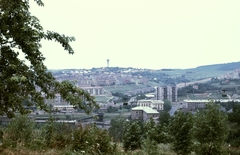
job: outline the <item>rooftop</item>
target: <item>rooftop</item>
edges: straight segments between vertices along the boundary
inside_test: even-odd
[[[147,113],[151,113],[156,114],[154,113],[159,113],[159,112],[149,107],[145,107],[140,106],[132,108],[132,110],[142,110]]]
[[[240,102],[240,99],[213,99],[214,102],[223,102],[221,103],[230,102]],[[207,99],[201,100],[191,100],[187,99],[183,101],[185,102],[189,102],[187,103],[192,102],[199,102],[206,103],[212,101],[209,99],[208,101]]]
[[[138,100],[138,103],[147,103],[158,104],[162,103],[160,104],[164,104],[165,103],[161,100]]]

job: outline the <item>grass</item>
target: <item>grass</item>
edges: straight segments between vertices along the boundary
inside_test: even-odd
[[[76,152],[67,148],[65,149],[51,149],[41,150],[35,151],[37,150],[32,150],[24,146],[19,145],[15,148],[6,148],[0,147],[0,151],[1,155],[80,155],[85,153]],[[122,143],[117,143],[117,149],[115,153],[115,155],[148,155],[148,153],[143,150],[139,149],[138,150],[130,151],[125,152],[123,148]],[[169,144],[160,144],[158,145],[159,149],[159,154],[162,155],[175,155],[177,154],[173,152]]]
[[[98,102],[103,103],[107,103],[108,100],[112,98],[112,95],[111,97],[103,96],[95,96],[95,101]]]

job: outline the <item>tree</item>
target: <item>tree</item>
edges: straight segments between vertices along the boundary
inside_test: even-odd
[[[193,135],[196,141],[196,153],[199,154],[213,155],[216,154],[222,154],[222,147],[228,135],[228,130],[229,128],[227,120],[227,114],[221,111],[220,110],[220,106],[216,104],[212,101],[211,101],[206,105],[206,109],[201,111],[198,111],[194,117],[194,126],[192,130]]]
[[[138,121],[135,121],[131,122],[127,122],[124,124],[123,141],[123,146],[125,150],[133,150],[137,149],[141,147],[142,131],[142,129]]]
[[[171,121],[169,125],[169,130],[173,141],[172,142],[174,151],[178,154],[181,155],[185,155],[190,154],[193,149],[193,140],[191,132],[191,130],[193,126],[193,117],[191,113],[185,113],[179,110]]]
[[[110,124],[111,126],[108,131],[110,136],[112,137],[115,142],[122,142],[123,133],[124,127],[123,125],[126,120],[126,118],[119,116],[116,117],[112,119],[111,120]]]
[[[170,114],[166,111],[162,111],[159,113],[159,117],[158,121],[159,119],[159,124],[164,125],[164,124],[168,125],[171,119],[171,118]]]
[[[172,106],[171,102],[168,100],[164,100],[164,111],[170,112],[169,111],[171,110]]]
[[[153,119],[154,118],[150,117],[150,120],[146,122],[145,121],[143,125],[144,135],[145,133],[144,137],[145,136],[144,138],[150,138],[150,140],[156,140],[156,124]]]
[[[40,50],[41,46],[41,40],[53,40],[61,44],[63,48],[71,54],[75,53],[69,43],[75,40],[75,38],[66,36],[52,31],[44,31],[37,17],[33,16],[29,11],[29,0],[2,0],[0,3],[0,74],[0,115],[6,115],[9,117],[14,117],[16,112],[22,113],[23,114],[28,112],[23,106],[23,100],[28,106],[36,104],[42,109],[47,110],[47,106],[44,102],[44,98],[54,98],[56,93],[60,93],[63,98],[68,102],[79,107],[89,113],[93,107],[99,108],[91,95],[90,94],[75,86],[71,82],[67,81],[58,82],[48,70],[44,63],[45,58]],[[19,58],[20,52],[24,55],[27,62]],[[44,6],[43,2],[40,0],[34,0],[40,6]],[[83,99],[87,101],[87,103],[83,104]],[[29,62],[29,65],[26,63]]]
[[[239,139],[240,135],[240,105],[235,105],[233,108],[232,113],[228,113],[228,119],[230,123],[230,130],[228,138],[228,142],[232,145],[230,146],[239,147],[240,145],[240,137]]]

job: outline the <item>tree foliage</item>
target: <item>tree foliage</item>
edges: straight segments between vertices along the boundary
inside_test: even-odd
[[[36,123],[25,115],[17,115],[8,125],[6,131],[5,129],[5,134],[3,143],[7,146],[8,145],[14,147],[18,144],[16,143],[21,143],[26,145],[30,145],[32,141],[33,136],[34,137],[33,133],[35,124]]]
[[[0,115],[6,115],[9,117],[14,117],[15,112],[26,113],[27,112],[22,105],[23,100],[29,105],[37,104],[42,109],[47,109],[43,98],[54,98],[56,93],[60,93],[64,99],[74,105],[86,110],[87,114],[92,107],[98,107],[93,98],[86,92],[76,87],[68,81],[57,82],[51,73],[47,69],[43,62],[44,62],[45,58],[40,50],[41,46],[41,39],[57,41],[69,54],[73,54],[74,52],[70,44],[76,38],[65,36],[53,31],[44,31],[37,17],[33,16],[29,11],[29,0],[1,0],[0,3],[0,74]],[[41,0],[34,0],[40,6],[44,5]],[[19,58],[20,53],[25,56],[25,61]],[[83,100],[88,101],[87,104],[83,104]]]
[[[239,147],[240,145],[240,137],[239,139],[240,135],[240,105],[235,105],[233,108],[232,113],[229,113],[228,115],[228,119],[230,123],[231,127],[229,132],[228,141],[231,145],[232,146]]]
[[[221,111],[220,110],[220,106],[215,104],[212,100],[206,105],[206,109],[201,111],[197,112],[194,119],[193,135],[196,141],[196,153],[199,154],[210,154],[208,155],[217,154],[221,154],[222,148],[223,145],[227,137],[228,133],[228,128],[229,130],[227,119],[227,114]]]
[[[181,111],[178,111],[177,113],[171,121],[169,125],[169,129],[172,139],[173,148],[177,154],[181,155],[185,155],[190,154],[193,149],[193,140],[191,132],[191,130],[193,126],[193,117],[191,113],[185,113]]]
[[[159,124],[164,125],[164,124],[168,125],[171,119],[171,118],[170,114],[166,111],[160,111],[159,115],[159,119],[157,120],[159,120]]]
[[[125,150],[133,150],[141,148],[142,134],[143,134],[141,126],[138,121],[135,121],[131,122],[126,122],[124,125],[123,143],[123,146]]]
[[[169,112],[170,111],[172,107],[172,103],[168,100],[164,100],[164,106],[163,104],[164,108],[164,111]]]
[[[124,128],[124,124],[126,120],[126,118],[119,116],[116,117],[112,119],[111,120],[110,124],[111,126],[108,131],[110,136],[112,137],[115,142],[122,142],[123,132]]]

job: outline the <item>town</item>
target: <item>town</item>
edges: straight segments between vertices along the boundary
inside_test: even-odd
[[[159,77],[154,77],[154,73],[159,71],[147,69],[125,68],[109,67],[109,59],[108,62],[108,66],[102,68],[82,69],[52,70],[53,74],[58,81],[70,80],[75,86],[80,88],[92,95],[100,106],[100,108],[91,115],[96,115],[98,116],[100,112],[102,118],[106,114],[112,113],[114,117],[116,112],[118,113],[119,109],[127,108],[128,109],[125,115],[126,119],[141,120],[145,121],[150,119],[151,116],[156,120],[159,116],[159,112],[164,111],[164,101],[170,102],[172,108],[168,111],[172,117],[176,111],[180,109],[183,111],[195,111],[200,108],[205,108],[206,103],[211,99],[209,95],[201,98],[188,98],[191,94],[184,97],[177,98],[179,97],[178,90],[185,87],[190,86],[197,92],[198,84],[214,81],[217,77],[211,78],[208,77],[202,80],[191,81],[187,79],[184,80],[187,82],[173,83],[171,79],[170,82],[165,84],[159,80],[156,79]],[[75,117],[79,111],[74,106],[67,102],[58,94],[56,94],[54,99],[46,99],[45,102],[51,107],[53,112],[67,115],[75,113]],[[234,103],[240,102],[238,95],[222,97],[222,91],[219,96],[212,98],[214,102],[223,103],[236,102]],[[217,79],[225,82],[231,79],[240,79],[240,70],[235,70],[219,77]],[[76,120],[79,124],[83,119],[85,124],[88,120],[93,121],[92,117],[85,116],[87,117]],[[102,119],[101,120],[106,125],[101,127],[109,127],[111,119]],[[45,112],[34,109],[32,113],[38,115]],[[164,74],[168,80],[172,78],[165,73]],[[176,76],[173,80],[177,80]],[[160,80],[164,80],[164,78]]]

